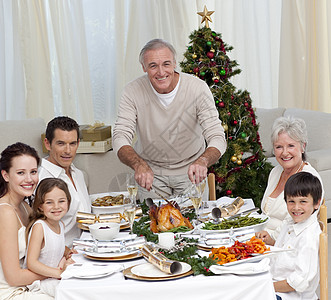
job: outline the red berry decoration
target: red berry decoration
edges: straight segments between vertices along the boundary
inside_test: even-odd
[[[199,68],[197,67],[196,66],[193,70],[194,73],[199,73]]]
[[[245,107],[249,107],[249,103],[247,102],[245,102],[244,105]]]
[[[218,106],[222,108],[226,107],[225,106],[224,102],[222,101],[223,102],[219,102]]]
[[[210,51],[208,52],[207,53],[207,57],[211,59],[214,57],[214,53]]]
[[[227,195],[231,195],[232,193],[232,191],[231,190],[227,190],[226,193]]]
[[[237,125],[238,123],[235,119],[233,122],[234,125]]]

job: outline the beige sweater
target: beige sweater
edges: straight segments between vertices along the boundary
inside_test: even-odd
[[[196,77],[180,72],[181,77],[177,94],[169,106],[163,106],[153,91],[147,75],[141,77],[128,84],[124,89],[119,108],[118,116],[113,133],[113,146],[116,153],[123,145],[131,145],[135,131],[137,135],[137,141],[134,146],[135,150],[149,165],[156,175],[181,175],[187,173],[189,165],[197,159],[204,151],[206,147],[215,147],[223,154],[226,149],[226,142],[223,128],[219,119],[212,94],[206,83]]]

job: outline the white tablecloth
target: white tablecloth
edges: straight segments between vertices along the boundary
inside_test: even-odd
[[[142,300],[150,299],[165,300],[185,300],[183,299],[198,300],[234,300],[238,299],[249,300],[263,300],[276,299],[271,276],[269,272],[253,275],[236,275],[230,274],[214,276],[191,276],[175,280],[171,280],[156,282],[125,279],[121,271],[109,276],[96,279],[77,279],[73,278],[62,280],[58,286],[55,299],[60,300],[78,299],[82,300],[99,299]],[[94,261],[96,263],[123,264],[125,268],[138,264],[147,262],[142,258],[124,262],[108,262]],[[76,263],[81,263],[94,262],[83,257],[82,253],[72,256]]]

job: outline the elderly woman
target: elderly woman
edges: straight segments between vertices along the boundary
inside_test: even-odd
[[[269,177],[268,183],[261,205],[262,212],[270,217],[270,220],[265,228],[274,239],[278,237],[277,229],[287,215],[288,215],[285,200],[284,202],[284,187],[287,180],[293,174],[303,171],[309,172],[319,178],[322,184],[321,178],[318,173],[306,160],[305,152],[308,140],[305,121],[298,118],[291,118],[281,117],[276,119],[273,125],[271,138],[273,146],[273,152],[279,164],[271,170]],[[324,190],[323,188],[322,199],[324,196]]]

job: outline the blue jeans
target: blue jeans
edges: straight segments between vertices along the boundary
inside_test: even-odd
[[[276,295],[276,299],[278,300],[282,300],[282,298],[280,296]]]

